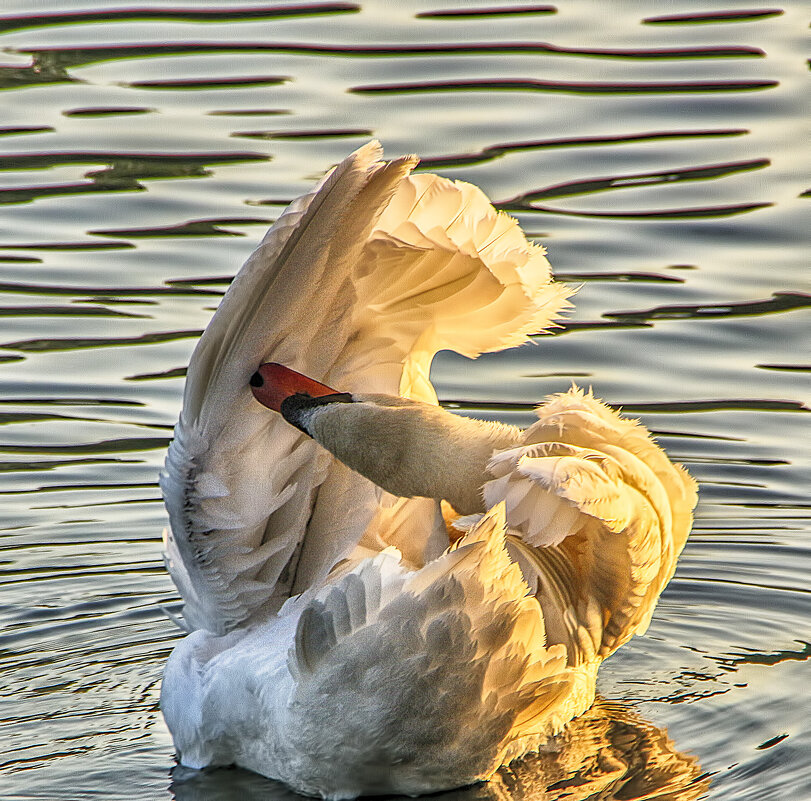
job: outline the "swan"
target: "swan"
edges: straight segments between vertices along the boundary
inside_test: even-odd
[[[428,373],[435,352],[448,348],[469,357],[522,344],[568,307],[569,289],[553,281],[543,247],[528,243],[516,220],[495,210],[478,187],[415,173],[416,156],[383,161],[380,145],[372,141],[344,159],[314,190],[290,203],[237,275],[191,355],[181,410],[160,482],[169,517],[164,543],[166,565],[184,603],[181,625],[187,633],[167,660],[160,703],[181,764],[191,769],[234,764],[281,781],[302,794],[338,800],[388,792],[415,796],[486,780],[502,765],[536,749],[592,705],[599,663],[634,635],[644,632],[691,527],[697,487],[684,469],[670,462],[645,429],[576,387],[542,402],[527,429],[455,415],[439,407]]]

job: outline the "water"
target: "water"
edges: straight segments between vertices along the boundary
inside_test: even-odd
[[[554,336],[537,337],[537,346],[469,361],[443,353],[433,370],[440,397],[467,414],[528,423],[532,404],[576,381],[643,420],[702,484],[695,529],[650,629],[605,664],[598,684],[605,701],[573,726],[568,739],[481,788],[453,793],[453,798],[625,798],[797,799],[811,797],[808,671],[811,649],[808,422],[809,392],[806,141],[801,4],[758,10],[745,2],[561,2],[557,12],[473,13],[474,4],[417,2],[264,6],[202,2],[182,7],[160,0],[143,7],[65,0],[46,12],[38,0],[4,0],[0,18],[0,268],[0,490],[2,494],[0,748],[3,796],[12,799],[250,799],[290,797],[274,784],[237,770],[192,777],[173,769],[173,749],[157,707],[161,668],[178,634],[162,612],[178,600],[161,562],[159,536],[166,519],[155,480],[180,403],[183,367],[230,277],[283,206],[329,167],[374,134],[392,154],[419,152],[426,168],[479,184],[546,244],[560,279],[580,286],[575,311]]]

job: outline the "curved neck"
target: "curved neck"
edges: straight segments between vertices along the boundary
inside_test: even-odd
[[[405,497],[421,496],[447,500],[461,515],[485,511],[481,488],[490,477],[485,469],[494,451],[515,446],[519,441],[522,432],[516,427],[457,416],[435,406],[400,398],[376,395],[353,395],[353,403],[332,403],[312,408],[303,427],[312,437],[345,464],[388,492]]]

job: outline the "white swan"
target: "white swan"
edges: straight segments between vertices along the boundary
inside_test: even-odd
[[[428,175],[411,175],[413,156],[382,163],[380,146],[372,142],[347,157],[314,191],[291,203],[237,276],[191,357],[181,415],[160,481],[172,525],[166,537],[166,564],[183,598],[187,637],[174,649],[166,668],[160,702],[182,764],[193,768],[234,763],[282,781],[302,793],[336,799],[383,793],[422,794],[486,779],[501,765],[535,748],[593,702],[596,671],[603,659],[647,625],[689,531],[696,494],[693,480],[652,442],[646,431],[577,389],[548,399],[528,430],[458,417],[439,408],[427,374],[434,354],[445,347],[470,356],[519,344],[548,325],[566,304],[567,290],[552,281],[543,249],[528,243],[514,219],[495,211],[477,187]],[[450,534],[445,521],[459,515],[465,534]]]

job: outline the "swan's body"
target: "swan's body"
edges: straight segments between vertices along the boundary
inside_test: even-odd
[[[643,429],[577,389],[547,400],[529,430],[465,419],[439,409],[427,374],[435,351],[447,347],[469,356],[522,343],[526,335],[547,326],[566,303],[567,290],[552,282],[542,249],[528,244],[514,220],[495,211],[477,188],[427,175],[410,176],[414,158],[380,163],[378,146],[369,144],[345,160],[316,190],[291,204],[235,280],[190,361],[183,410],[161,482],[173,531],[167,538],[167,565],[185,601],[184,616],[190,635],[172,652],[163,681],[162,708],[184,766],[237,763],[312,795],[336,798],[393,792],[418,795],[486,778],[502,764],[536,747],[593,702],[597,667],[606,656],[645,627],[689,531],[696,492],[691,478],[670,462]],[[253,386],[257,398],[286,417],[270,412],[252,397],[249,380],[261,363],[278,362],[312,376],[323,390],[295,389],[296,374],[272,366],[264,387]],[[463,516],[467,533],[451,545],[439,502],[445,499]]]

